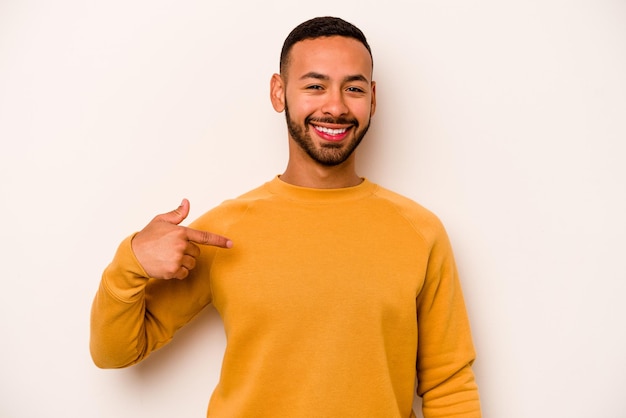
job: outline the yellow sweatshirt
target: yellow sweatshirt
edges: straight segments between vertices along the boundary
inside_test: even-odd
[[[223,318],[227,340],[220,380],[210,400],[206,416],[219,418],[252,417],[282,418],[413,417],[412,405],[417,377],[417,394],[423,397],[423,413],[426,418],[480,417],[479,397],[471,366],[475,357],[467,315],[449,241],[441,222],[430,212],[414,202],[366,180],[357,186],[343,189],[309,189],[290,185],[277,178],[234,200],[227,201],[196,220],[189,226],[228,236],[235,244],[231,250],[204,246],[196,267],[187,279],[166,281],[148,278],[132,252],[129,236],[120,246],[111,264],[105,270],[92,308],[90,349],[95,363],[104,368],[126,367],[139,361],[169,341],[176,331],[211,303]]]

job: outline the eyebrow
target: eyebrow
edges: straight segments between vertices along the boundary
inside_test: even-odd
[[[330,80],[330,77],[324,74],[319,73],[315,72],[309,72],[300,77],[300,80],[311,78],[326,81]],[[344,77],[343,82],[349,82],[360,81],[365,83],[369,82],[365,76],[358,74],[354,75],[351,75]]]

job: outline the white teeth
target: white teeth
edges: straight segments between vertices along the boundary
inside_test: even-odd
[[[319,131],[330,135],[338,135],[346,132],[347,128],[339,129],[331,129],[323,127],[316,126],[315,128]]]

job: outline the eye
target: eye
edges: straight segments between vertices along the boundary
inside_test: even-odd
[[[323,87],[320,85],[310,85],[305,88],[308,90],[323,90]]]
[[[351,93],[365,93],[365,90],[359,87],[353,86],[352,87],[348,87],[346,90]]]

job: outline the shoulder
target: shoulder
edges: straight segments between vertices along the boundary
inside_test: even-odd
[[[445,227],[439,217],[432,211],[416,201],[408,197],[381,186],[377,185],[374,194],[375,197],[382,200],[401,216],[421,235],[428,241],[438,240],[436,238],[446,237]]]

